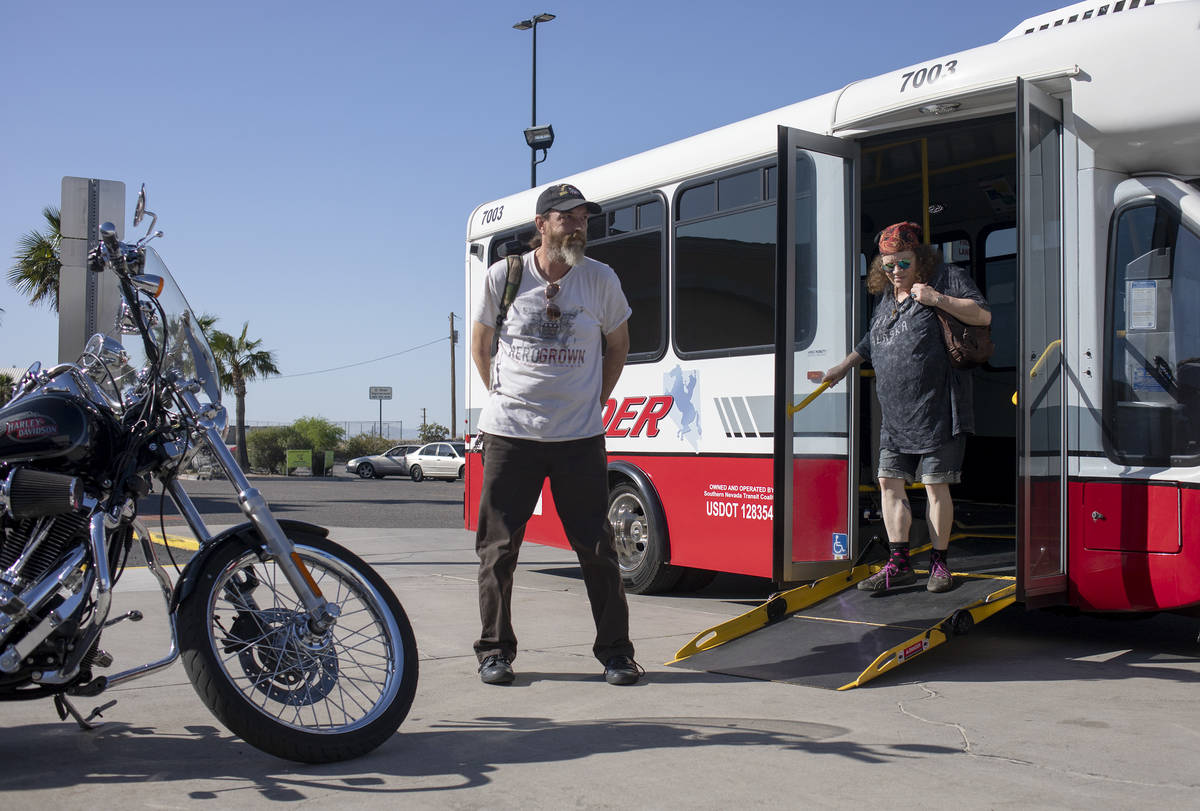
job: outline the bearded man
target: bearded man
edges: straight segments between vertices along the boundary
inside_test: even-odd
[[[607,511],[607,466],[601,404],[609,397],[621,373],[629,347],[628,321],[631,311],[613,268],[584,256],[588,217],[602,211],[571,184],[556,184],[540,194],[536,207],[537,248],[523,255],[523,270],[518,292],[494,337],[507,277],[506,261],[489,267],[473,317],[472,358],[489,394],[477,425],[483,437],[484,470],[476,544],[479,561],[478,586],[482,633],[474,645],[481,680],[488,685],[513,682],[517,642],[511,619],[511,590],[524,528],[537,503],[544,481],[549,478],[556,511],[580,564],[596,628],[593,651],[609,684],[635,684],[643,671],[634,660],[629,634],[628,609]]]

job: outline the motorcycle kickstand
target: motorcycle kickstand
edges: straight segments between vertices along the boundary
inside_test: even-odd
[[[68,716],[72,717],[83,731],[93,731],[97,726],[89,723],[96,718],[102,716],[102,712],[118,704],[116,699],[95,708],[85,720],[63,694],[56,694],[53,699],[55,707],[60,720],[66,721]]]

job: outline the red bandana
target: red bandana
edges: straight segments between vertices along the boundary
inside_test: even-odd
[[[920,228],[916,223],[908,222],[901,222],[886,227],[880,234],[878,241],[878,246],[880,254],[894,254],[915,249],[920,243]]]

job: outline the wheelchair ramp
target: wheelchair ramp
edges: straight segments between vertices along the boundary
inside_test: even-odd
[[[918,574],[917,584],[882,594],[859,591],[855,586],[880,566],[861,565],[775,597],[760,607],[700,634],[680,650],[671,666],[764,680],[780,681],[832,689],[856,687],[942,644],[1015,602],[1015,549],[1011,538],[985,538],[974,535],[953,540],[950,559],[956,586],[949,592],[938,594],[927,592],[928,546],[913,551],[913,565]]]

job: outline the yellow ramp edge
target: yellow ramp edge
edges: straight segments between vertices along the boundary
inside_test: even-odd
[[[948,641],[951,636],[965,634],[974,626],[1015,602],[1016,584],[1012,583],[974,603],[954,611],[939,623],[882,653],[862,672],[856,680],[838,688],[838,690],[847,690],[862,685],[923,653]]]
[[[850,569],[832,574],[811,583],[777,594],[756,608],[701,632],[676,652],[675,658],[664,664],[671,665],[764,627],[787,616],[817,603],[855,585],[881,568],[883,564],[861,564]],[[917,554],[928,549],[930,544],[913,549],[911,554]]]

